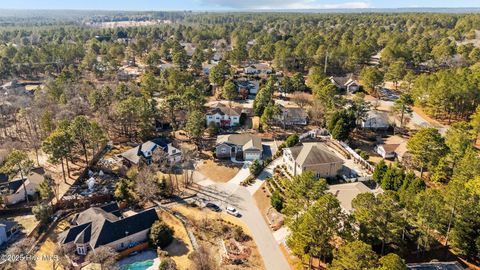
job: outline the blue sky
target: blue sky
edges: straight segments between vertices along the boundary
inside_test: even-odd
[[[0,9],[93,9],[116,10],[226,10],[249,9],[307,9],[311,8],[316,9],[341,8],[388,8],[411,7],[480,7],[480,0],[372,0],[0,0]]]

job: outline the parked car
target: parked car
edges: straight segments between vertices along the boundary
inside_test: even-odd
[[[231,215],[237,217],[241,216],[240,215],[240,213],[233,207],[229,206],[226,208],[226,212]]]
[[[211,203],[207,203],[205,207],[215,212],[220,212],[221,210],[221,208],[215,204]]]

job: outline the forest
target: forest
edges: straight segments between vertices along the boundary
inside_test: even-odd
[[[233,100],[238,96],[234,90],[235,68],[254,62],[270,62],[283,79],[273,76],[262,80],[253,105],[253,114],[259,117],[265,131],[269,130],[277,109],[272,101],[275,93],[289,94],[296,92],[312,94],[310,117],[314,123],[329,130],[334,138],[344,141],[353,140],[351,134],[368,109],[360,94],[347,108],[346,101],[328,78],[353,74],[361,81],[365,93],[376,97],[387,80],[402,96],[395,104],[395,112],[403,118],[416,105],[432,118],[451,126],[443,137],[436,129],[426,128],[411,134],[407,147],[411,155],[400,164],[387,165],[382,161],[376,165],[372,179],[387,192],[377,197],[364,194],[353,201],[354,212],[351,216],[343,215],[335,197],[326,192],[327,183],[308,174],[297,177],[281,203],[291,234],[286,243],[299,258],[319,258],[331,264],[332,269],[390,269],[398,259],[393,253],[403,255],[414,248],[420,256],[440,240],[451,245],[458,255],[473,263],[480,263],[480,159],[475,145],[480,129],[480,20],[479,14],[416,13],[268,13],[150,12],[98,12],[76,11],[67,15],[57,11],[40,11],[30,14],[0,12],[0,81],[4,84],[10,81],[41,82],[40,86],[27,95],[6,95],[0,98],[0,144],[2,148],[32,150],[36,153],[44,151],[52,163],[61,164],[64,179],[72,160],[79,157],[89,160],[99,145],[110,139],[126,138],[136,142],[154,138],[156,130],[155,122],[168,123],[175,130],[184,129],[200,149],[205,128],[205,101],[219,87],[224,99]],[[91,27],[91,22],[145,21],[158,20],[154,25],[129,27]],[[118,75],[125,67],[143,63],[146,72],[134,80],[121,80]],[[209,76],[201,76],[203,63],[210,61],[218,51],[223,53],[223,59],[211,69]],[[359,261],[360,268],[348,268],[349,259],[362,253],[371,255],[371,261]],[[331,244],[340,238],[347,243],[338,250]],[[184,44],[191,44],[195,49],[190,54]],[[161,68],[171,62],[175,68]],[[297,103],[302,102],[301,95],[297,94]]]

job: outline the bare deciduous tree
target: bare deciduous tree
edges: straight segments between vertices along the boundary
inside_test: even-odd
[[[191,260],[195,261],[194,270],[214,270],[218,269],[218,266],[215,260],[215,256],[213,255],[211,250],[207,247],[203,245],[201,245],[196,251],[192,252],[190,256],[189,256]]]
[[[151,166],[143,166],[139,171],[135,179],[135,185],[134,190],[140,201],[145,202],[155,199],[156,195],[160,192],[160,190],[156,173]]]
[[[304,92],[301,92],[297,91],[293,93],[291,98],[293,102],[303,109],[305,106],[309,105],[312,101],[310,95]]]
[[[100,264],[102,270],[117,270],[119,269],[116,261],[117,252],[116,252],[111,248],[107,246],[102,246],[98,248],[89,252],[86,258],[86,260],[91,262]]]

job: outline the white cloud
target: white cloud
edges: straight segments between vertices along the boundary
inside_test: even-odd
[[[363,1],[337,2],[317,0],[199,0],[199,3],[220,8],[252,9],[346,9],[367,8],[371,7],[370,1]]]

